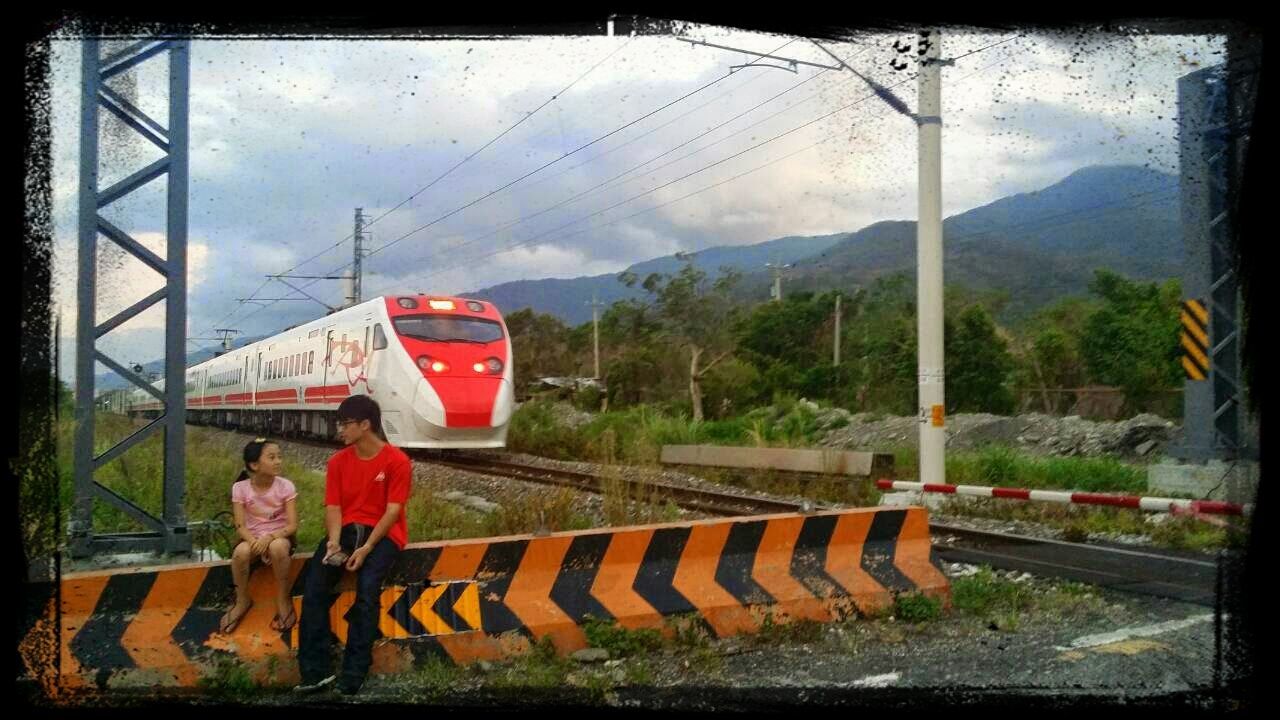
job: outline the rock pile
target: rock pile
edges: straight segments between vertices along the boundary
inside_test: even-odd
[[[1180,427],[1155,415],[1143,414],[1119,422],[1086,420],[1076,416],[1059,417],[1034,413],[1010,417],[985,414],[961,414],[949,416],[946,423],[947,445],[949,449],[975,449],[990,444],[1012,446],[1033,454],[1050,456],[1117,457],[1137,461],[1155,459],[1180,432]],[[896,447],[915,447],[918,443],[918,419],[911,417],[879,416],[867,413],[852,414],[838,407],[815,411],[818,426],[825,431],[819,445],[845,449],[882,451]]]

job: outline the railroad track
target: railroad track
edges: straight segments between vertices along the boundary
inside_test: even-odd
[[[1029,572],[1035,575],[1067,579],[1129,592],[1169,598],[1213,607],[1217,594],[1218,559],[1148,548],[1137,549],[1108,544],[1086,544],[969,529],[931,521],[931,534],[938,557],[951,562],[985,565],[998,569]],[[668,484],[643,482],[619,478],[630,496],[672,501],[681,507],[724,516],[798,512],[827,508],[819,503],[807,508],[794,501],[729,494]],[[592,474],[540,467],[488,458],[461,456],[442,459],[432,458],[427,461],[460,469],[529,481],[567,486],[591,492],[602,492],[607,480]]]
[[[1219,562],[1216,557],[1197,557],[1189,553],[1176,553],[1150,548],[1119,547],[1114,545],[1075,543],[1003,533],[979,531],[931,522],[930,527],[934,548],[939,557],[948,561],[988,565],[992,567],[1072,580],[1123,591],[1168,598],[1214,607],[1217,596]]]
[[[603,492],[609,482],[620,482],[628,496],[660,501],[670,500],[681,507],[722,516],[736,516],[757,514],[798,512],[805,509],[801,503],[754,496],[744,496],[703,490],[659,482],[643,482],[620,477],[615,479],[591,474],[557,469],[551,469],[482,457],[457,456],[444,458],[432,458],[426,461],[455,468],[541,483],[561,485],[598,493]]]
[[[1217,596],[1218,558],[1145,547],[1141,549],[1101,543],[1078,543],[969,529],[931,521],[931,534],[938,557],[949,562],[985,565],[998,569],[1027,572],[1040,576],[1067,579],[1124,591],[1213,606]],[[593,474],[546,468],[480,456],[409,453],[413,459],[469,471],[539,483],[560,485],[600,494],[608,482],[621,482],[631,497],[662,501],[669,499],[681,507],[721,516],[735,516],[831,509],[817,502],[809,509],[798,502],[717,492],[663,483],[642,482],[621,478],[608,480]],[[320,447],[337,447],[333,442],[290,440]]]

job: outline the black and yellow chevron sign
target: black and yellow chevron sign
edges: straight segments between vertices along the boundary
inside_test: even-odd
[[[1183,352],[1181,363],[1187,378],[1191,380],[1206,380],[1210,366],[1208,328],[1208,311],[1199,299],[1187,299],[1183,304],[1180,316],[1182,325],[1181,342]]]

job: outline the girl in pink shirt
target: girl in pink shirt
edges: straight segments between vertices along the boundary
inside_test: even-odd
[[[236,603],[222,618],[221,629],[224,633],[232,632],[252,606],[248,585],[252,562],[256,559],[271,567],[276,581],[276,614],[271,624],[272,630],[289,631],[297,621],[289,591],[290,556],[296,543],[297,517],[296,502],[297,492],[292,482],[278,475],[283,465],[279,445],[264,438],[257,438],[244,446],[243,457],[245,468],[231,489],[236,528],[241,540],[232,552],[231,567],[236,589]]]

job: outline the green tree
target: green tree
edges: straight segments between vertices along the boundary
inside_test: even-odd
[[[869,288],[857,292],[853,300],[851,317],[842,336],[842,363],[849,363],[849,393],[844,403],[859,411],[880,411],[901,414],[916,414],[917,357],[914,284],[905,272],[877,278]]]
[[[811,292],[797,292],[789,295],[781,302],[768,302],[758,305],[736,323],[733,332],[740,355],[761,370],[762,394],[768,396],[777,393],[802,395],[806,397],[833,399],[838,374],[829,362],[833,337],[833,310],[836,293],[832,292],[815,297]],[[846,309],[844,317],[850,316]]]
[[[574,359],[569,348],[569,330],[561,320],[549,314],[536,313],[530,307],[505,315],[505,320],[511,340],[514,359],[513,380],[517,389],[522,387],[533,378],[571,374],[575,368]]]
[[[1092,379],[1122,389],[1131,408],[1151,399],[1158,391],[1176,387],[1181,380],[1179,338],[1180,283],[1175,279],[1162,284],[1133,282],[1109,270],[1097,270],[1089,289],[1102,300],[1101,306],[1086,320],[1081,351]]]
[[[688,383],[691,408],[694,421],[700,421],[704,418],[701,382],[705,374],[733,352],[734,348],[728,329],[733,309],[729,294],[741,275],[731,268],[721,268],[721,276],[714,281],[709,281],[705,272],[695,268],[691,257],[685,256],[685,266],[675,275],[653,273],[644,279],[642,287],[650,293],[663,336],[668,343],[689,353],[689,368]],[[636,276],[632,275],[623,281],[634,284]],[[703,361],[706,355],[711,355],[711,361]]]
[[[946,383],[945,396],[948,413],[965,412],[986,412],[998,414],[1007,414],[1013,411],[1015,402],[1008,382],[1014,363],[1005,340],[999,336],[992,318],[981,305],[969,305],[953,320],[948,316],[944,324],[946,368]]]

